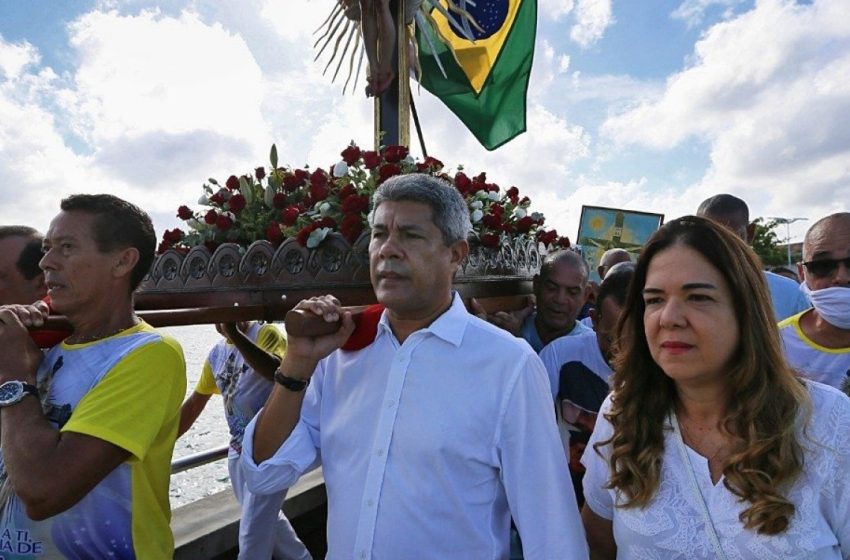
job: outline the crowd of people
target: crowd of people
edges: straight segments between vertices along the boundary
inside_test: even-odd
[[[588,262],[576,251],[548,253],[532,283],[534,295],[522,309],[489,313],[475,300],[465,306],[452,281],[468,253],[471,225],[467,205],[457,190],[428,175],[402,175],[382,183],[372,199],[369,257],[372,285],[381,308],[358,321],[331,295],[302,301],[295,307],[341,326],[335,333],[313,337],[282,334],[273,324],[218,324],[222,339],[209,353],[199,382],[186,400],[186,366],[179,345],[135,316],[132,294],[153,262],[156,241],[150,218],[139,208],[111,195],[74,195],[63,200],[45,235],[23,225],[0,228],[0,558],[170,558],[173,554],[168,497],[169,467],[175,440],[189,428],[214,394],[221,394],[231,437],[228,465],[234,493],[241,505],[240,558],[310,559],[310,555],[280,510],[286,491],[305,473],[321,465],[328,494],[327,559],[816,558],[850,559],[850,400],[843,392],[850,376],[850,212],[834,213],[815,222],[805,235],[798,281],[765,270],[749,245],[753,234],[745,201],[724,193],[705,200],[691,215],[668,222],[652,235],[635,263],[628,252],[611,249],[599,262],[600,285],[592,287]],[[39,349],[37,333],[50,313],[64,314],[72,327],[62,342]],[[347,344],[356,329],[374,333],[355,347]]]

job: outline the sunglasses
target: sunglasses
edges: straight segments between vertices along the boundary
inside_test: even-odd
[[[839,259],[820,259],[807,262],[802,262],[801,264],[806,267],[807,271],[816,277],[823,278],[831,276],[838,268],[839,264],[843,263],[844,267],[850,270],[850,257],[847,257]]]

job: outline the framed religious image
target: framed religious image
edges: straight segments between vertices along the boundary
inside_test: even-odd
[[[591,280],[600,281],[596,271],[601,257],[608,249],[621,248],[629,252],[635,261],[644,243],[663,223],[664,214],[659,214],[604,207],[583,206],[576,240],[591,268]]]

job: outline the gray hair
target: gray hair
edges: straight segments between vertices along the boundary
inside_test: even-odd
[[[369,225],[373,226],[375,210],[385,201],[407,201],[423,203],[432,208],[432,221],[440,229],[447,247],[460,240],[466,240],[472,229],[468,207],[463,197],[458,190],[446,182],[430,175],[416,173],[396,176],[392,177],[378,187],[372,198],[372,208],[369,215]]]
[[[589,265],[582,255],[570,248],[557,250],[549,253],[544,257],[540,267],[539,276],[540,280],[546,280],[556,265],[560,264],[564,264],[582,271],[584,276],[583,283],[587,282],[590,272]]]

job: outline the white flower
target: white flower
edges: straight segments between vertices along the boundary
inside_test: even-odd
[[[471,214],[471,220],[474,224],[475,223],[479,222],[483,217],[483,211],[479,209],[475,209]]]
[[[538,222],[544,218],[543,214],[539,212],[534,212],[530,215],[533,220]]]
[[[237,219],[235,213],[234,213],[230,211],[225,211],[220,214],[226,216],[234,223],[236,223]]]
[[[220,188],[220,189],[217,194],[221,196],[225,201],[229,200],[232,195],[231,191],[228,189],[224,188]]]
[[[207,224],[202,224],[200,221],[195,218],[190,218],[187,222],[187,224],[190,228],[195,229],[200,229],[206,225]]]
[[[317,209],[322,217],[328,217],[332,212],[332,206],[328,201],[324,201],[317,204]]]
[[[490,191],[492,192],[488,192],[486,196],[492,201],[497,201],[501,198],[500,197],[499,193],[494,191]]]
[[[480,190],[475,193],[476,197],[480,198],[485,199],[489,198],[488,195],[487,191],[484,190]]]
[[[207,206],[210,204],[208,198],[206,194],[203,194],[198,200],[198,204]]]
[[[329,228],[318,228],[310,233],[306,243],[307,248],[312,249],[317,247],[326,237],[332,230]]]
[[[527,213],[525,209],[521,207],[516,207],[513,212],[513,214],[517,219],[521,219],[525,217]]]
[[[469,205],[471,209],[475,210],[483,208],[483,202],[478,200],[471,202],[470,205]]]
[[[344,161],[339,161],[333,168],[332,172],[334,177],[341,177],[347,174],[349,170],[348,164]]]
[[[410,165],[414,164],[415,162],[414,158],[409,154],[406,157],[401,160],[401,161]]]
[[[269,208],[273,208],[273,203],[275,192],[272,186],[270,185],[264,189],[264,202],[265,206]]]

